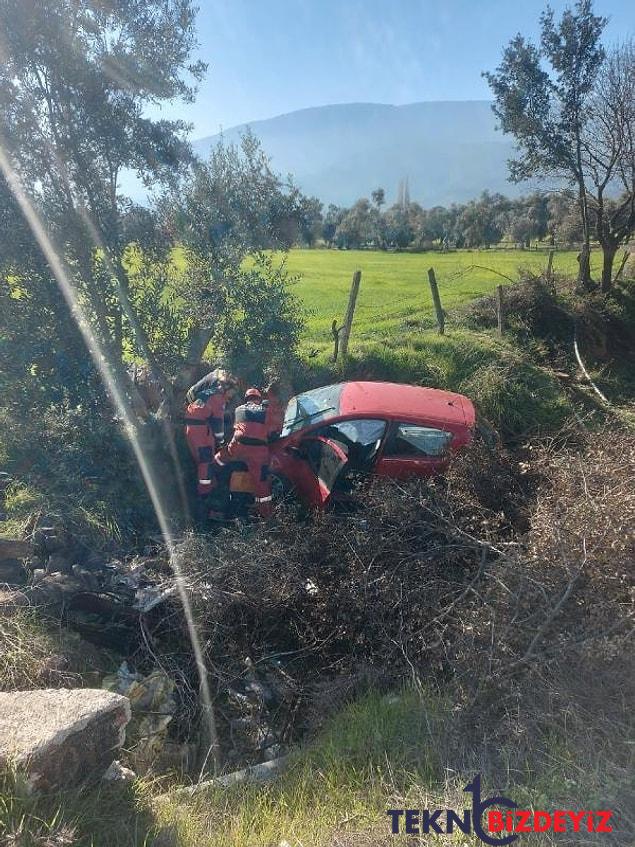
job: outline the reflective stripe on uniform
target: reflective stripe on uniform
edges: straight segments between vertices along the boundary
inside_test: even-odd
[[[219,439],[223,438],[224,435],[224,431],[219,431],[221,432],[215,432],[214,434],[217,439]]]
[[[202,485],[207,485],[212,483],[212,479],[199,479],[198,482]]]
[[[256,503],[259,503],[268,502],[272,501],[273,497],[271,494],[270,496],[262,497],[256,497],[254,498]]]
[[[226,463],[222,462],[221,460],[216,457],[214,457],[214,461],[220,466],[224,467]]]

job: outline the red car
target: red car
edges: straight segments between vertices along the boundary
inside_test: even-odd
[[[385,382],[345,382],[315,389],[293,397],[288,404],[280,439],[271,445],[270,469],[275,478],[287,487],[292,487],[308,506],[324,507],[350,470],[394,478],[425,477],[438,473],[447,466],[451,454],[470,443],[475,425],[475,408],[467,397],[442,390]]]

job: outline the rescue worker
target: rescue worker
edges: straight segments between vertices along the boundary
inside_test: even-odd
[[[197,466],[197,494],[202,498],[206,498],[212,491],[215,486],[215,476],[211,468],[215,453],[224,439],[225,431],[225,406],[231,390],[231,382],[226,372],[217,369],[190,388],[186,396],[189,402],[186,410],[185,423],[185,436],[192,456]]]
[[[244,403],[236,408],[235,415],[234,433],[230,443],[216,453],[215,460],[218,467],[217,474],[231,462],[244,462],[254,482],[256,510],[261,517],[268,517],[271,513],[272,504],[271,483],[269,472],[269,459],[268,432],[266,420],[267,410],[260,391],[253,387],[247,390],[244,397]]]
[[[266,407],[266,423],[269,442],[275,441],[280,435],[282,428],[285,414],[286,404],[282,398],[282,387],[280,381],[274,380],[266,387],[264,396],[265,398],[264,404]]]

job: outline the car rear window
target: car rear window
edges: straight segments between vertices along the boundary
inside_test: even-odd
[[[337,416],[340,408],[340,400],[343,384],[339,383],[315,389],[295,396],[289,401],[285,414],[281,436],[283,437],[315,423],[319,423],[327,418]]]

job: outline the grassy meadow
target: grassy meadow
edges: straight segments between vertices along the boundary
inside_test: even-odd
[[[498,284],[508,285],[518,280],[521,271],[541,272],[547,264],[547,251],[467,250],[445,253],[391,253],[385,252],[293,249],[287,257],[287,268],[299,278],[293,289],[305,310],[305,332],[300,350],[307,366],[306,381],[317,386],[339,378],[387,379],[459,391],[473,398],[482,416],[502,434],[514,439],[556,431],[571,414],[569,400],[556,380],[519,341],[519,332],[512,329],[501,339],[493,329],[476,328],[465,321],[460,309],[483,295],[491,294]],[[340,325],[345,314],[353,271],[363,271],[347,361],[333,365],[331,325],[335,317]],[[431,265],[435,270],[442,303],[447,315],[445,336],[438,336],[427,272]],[[575,251],[555,253],[554,272],[574,277],[577,266]],[[593,256],[594,272],[601,259],[599,254]]]
[[[290,271],[302,277],[294,289],[306,310],[306,342],[317,348],[332,347],[330,327],[334,317],[340,324],[345,314],[352,274],[358,268],[363,273],[356,311],[352,341],[381,340],[414,324],[423,328],[434,327],[434,312],[427,275],[428,267],[434,267],[444,310],[449,311],[491,291],[498,285],[516,281],[520,270],[540,271],[546,267],[547,253],[503,250],[465,250],[448,253],[392,253],[376,251],[349,251],[318,249],[295,249],[290,252],[287,264]],[[553,261],[556,273],[575,275],[577,267],[576,252],[557,252]],[[594,256],[595,264],[599,264],[600,254]]]

